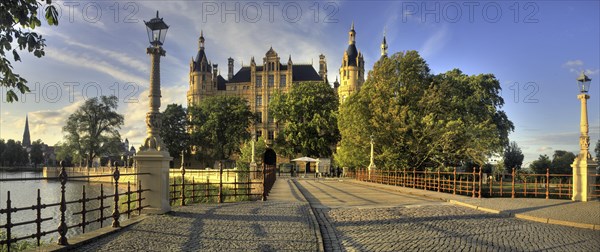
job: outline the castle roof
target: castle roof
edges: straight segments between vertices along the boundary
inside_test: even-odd
[[[348,56],[348,65],[351,66],[357,66],[357,63],[358,51],[355,45],[356,44],[350,44],[347,49],[346,52]]]
[[[308,64],[304,65],[298,64],[300,65],[292,65],[292,81],[321,81],[323,80],[317,72],[312,65]],[[236,83],[251,82],[251,67],[245,66],[240,69],[233,77],[228,83]],[[288,67],[287,65],[280,64],[280,71],[287,71]],[[256,71],[259,72],[263,71],[263,66],[256,66]]]

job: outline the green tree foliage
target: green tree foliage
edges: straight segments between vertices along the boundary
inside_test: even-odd
[[[30,158],[30,162],[34,164],[35,167],[37,167],[37,164],[43,164],[44,160],[43,149],[43,142],[39,139],[33,142],[32,141],[31,149],[29,154]]]
[[[163,141],[168,149],[171,156],[175,160],[180,160],[182,151],[187,150],[189,145],[188,146],[189,135],[187,131],[187,113],[185,108],[178,104],[169,104],[162,114],[162,125],[160,135]]]
[[[14,166],[20,166],[27,165],[29,162],[28,154],[26,150],[22,147],[21,143],[12,139],[8,139],[4,145],[3,150],[0,154],[0,164],[11,167]]]
[[[13,62],[22,61],[18,51],[25,50],[39,58],[45,55],[44,49],[46,45],[45,40],[40,34],[32,31],[37,27],[41,26],[41,21],[39,15],[44,2],[47,4],[45,10],[45,19],[49,25],[58,25],[58,13],[56,7],[52,5],[51,0],[40,1],[32,0],[9,0],[5,1],[0,1],[0,85],[8,88],[6,99],[9,103],[18,100],[18,98],[14,90],[15,88],[21,93],[29,92],[29,88],[26,85],[27,81],[18,74],[13,72],[13,67],[11,63],[8,59],[7,53],[12,53]]]
[[[95,97],[87,100],[74,113],[70,115],[65,126],[63,127],[63,131],[66,135],[64,144],[65,150],[71,152],[74,159],[81,160],[89,166],[94,158],[109,155],[119,155],[121,148],[120,135],[118,131],[124,123],[124,117],[116,112],[118,105],[118,98],[115,96],[102,96],[99,98]]]
[[[547,169],[551,168],[552,164],[551,160],[550,159],[547,155],[540,155],[538,159],[532,162],[529,167],[535,174],[545,174]],[[510,173],[513,170],[509,170]]]
[[[287,149],[286,154],[299,153],[304,156],[321,157],[329,157],[332,153],[332,148],[339,141],[340,137],[339,131],[337,125],[337,115],[338,103],[337,96],[332,88],[326,82],[301,82],[293,85],[290,91],[286,93],[276,93],[269,105],[270,113],[279,125],[283,126],[279,138],[275,143],[278,149]]]
[[[197,148],[198,159],[210,162],[211,161],[227,159],[233,154],[239,151],[239,148],[242,142],[249,139],[250,135],[247,129],[254,118],[254,114],[250,110],[249,106],[243,98],[227,96],[216,96],[202,100],[199,105],[188,108],[189,121],[188,123],[192,131],[191,136],[191,145]]]
[[[375,143],[375,160],[377,167],[394,169],[457,166],[472,160],[479,167],[494,153],[501,152],[508,143],[508,133],[515,128],[501,109],[504,102],[500,95],[500,83],[492,74],[467,75],[456,69],[442,74],[432,75],[427,64],[416,51],[397,53],[389,57],[383,58],[375,64],[361,90],[347,99],[341,106],[339,124],[342,140],[336,158],[339,165],[351,167],[363,167],[368,163],[369,137],[373,135]]]
[[[550,169],[550,173],[555,174],[572,174],[572,169],[571,165],[576,157],[574,153],[562,150],[556,150],[553,155],[553,157]]]
[[[520,171],[524,158],[524,156],[521,150],[517,144],[517,143],[513,141],[505,148],[504,153],[504,166],[510,169],[515,168]]]
[[[252,154],[252,148],[251,144],[252,138],[251,140],[246,141],[241,145],[240,150],[240,158],[236,162],[238,169],[244,170],[248,170],[249,166],[251,162]],[[262,164],[263,160],[263,155],[266,149],[266,143],[263,137],[259,137],[255,144],[255,161],[258,165]]]

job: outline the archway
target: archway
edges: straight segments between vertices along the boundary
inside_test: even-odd
[[[277,162],[277,157],[276,153],[273,149],[269,148],[267,148],[263,156],[263,161],[265,165],[270,165],[275,166]]]

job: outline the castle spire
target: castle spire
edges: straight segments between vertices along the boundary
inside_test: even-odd
[[[387,53],[388,47],[386,40],[385,33],[384,31],[383,40],[381,44],[381,56],[383,57],[387,57]]]
[[[349,32],[349,44],[351,45],[355,44],[355,37],[356,33],[354,27],[354,22],[352,22],[351,28]]]
[[[204,49],[204,44],[205,40],[203,36],[203,30],[201,30],[201,34],[199,38],[199,49]]]
[[[26,119],[24,131],[23,137],[22,146],[29,147],[31,145],[30,134],[28,122],[28,115],[26,115]]]

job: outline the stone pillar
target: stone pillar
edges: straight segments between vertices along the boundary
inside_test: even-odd
[[[169,199],[169,163],[172,159],[167,151],[148,150],[138,152],[134,158],[137,163],[139,173],[149,173],[149,175],[142,175],[138,176],[143,189],[150,189],[150,191],[146,191],[142,194],[145,199],[144,204],[150,206],[142,211],[148,214],[163,214],[169,212],[171,209]]]
[[[257,165],[255,161],[255,142],[256,138],[254,134],[252,134],[251,149],[252,151],[251,155],[250,172],[250,179],[255,179],[257,176],[256,172],[257,170]]]
[[[592,158],[589,149],[590,142],[587,112],[587,99],[590,99],[589,95],[583,93],[578,95],[578,99],[581,100],[580,137],[580,152],[572,164],[573,172],[573,188],[572,201],[581,201],[586,202],[592,199],[591,197],[594,183],[592,175],[594,175],[597,164]]]
[[[160,129],[162,125],[160,110],[160,100],[161,96],[160,87],[160,57],[165,55],[165,51],[160,46],[148,47],[147,52],[151,57],[151,73],[149,95],[149,111],[146,118],[147,132],[147,137],[142,146],[134,158],[137,163],[139,173],[149,173],[149,175],[140,175],[138,177],[142,184],[142,189],[150,189],[142,194],[145,199],[144,204],[150,206],[144,210],[144,213],[153,214],[161,214],[169,212],[171,210],[169,202],[169,163],[172,159],[169,154],[168,150],[160,137]]]

